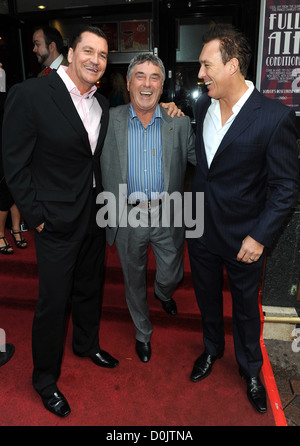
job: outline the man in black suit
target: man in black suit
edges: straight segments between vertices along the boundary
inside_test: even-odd
[[[192,381],[196,382],[208,376],[216,359],[222,357],[225,347],[222,293],[223,268],[226,267],[230,283],[233,306],[233,332],[236,358],[240,368],[241,375],[246,378],[248,398],[258,412],[266,412],[266,394],[259,375],[263,361],[260,346],[260,315],[258,301],[258,289],[261,277],[264,247],[270,246],[296,199],[299,186],[297,136],[294,111],[281,103],[268,99],[257,91],[252,83],[245,80],[251,56],[251,51],[245,37],[229,25],[217,25],[204,36],[204,46],[200,56],[199,78],[203,79],[209,91],[198,100],[196,112],[197,131],[196,138],[197,165],[192,187],[193,194],[204,191],[204,234],[201,238],[188,240],[189,253],[196,296],[201,313],[203,326],[204,353],[196,360],[191,376]]]
[[[102,287],[105,247],[105,230],[96,226],[96,194],[101,191],[100,156],[108,124],[108,103],[96,90],[95,83],[101,78],[107,66],[108,46],[106,36],[96,27],[84,27],[75,37],[68,53],[69,66],[53,70],[48,76],[28,80],[11,88],[6,103],[3,127],[3,157],[6,180],[13,196],[30,228],[36,228],[35,240],[39,273],[39,296],[32,329],[33,364],[33,384],[47,409],[59,416],[66,416],[71,412],[67,400],[57,387],[57,381],[60,374],[65,326],[68,301],[71,296],[73,327],[73,350],[76,355],[90,358],[97,365],[110,368],[117,366],[118,361],[106,352],[100,349],[98,333],[102,299]]]

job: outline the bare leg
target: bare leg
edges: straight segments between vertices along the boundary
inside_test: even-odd
[[[16,205],[17,204],[13,204],[11,208],[10,208],[12,224],[12,234],[17,246],[20,248],[25,249],[27,246],[27,242],[22,236],[20,227],[21,217],[20,211],[18,209]]]
[[[6,239],[2,237],[5,237],[5,225],[8,213],[8,211],[0,211],[0,249],[4,247],[5,247],[7,242],[5,244]],[[12,253],[13,251],[12,247],[10,246],[6,251]]]

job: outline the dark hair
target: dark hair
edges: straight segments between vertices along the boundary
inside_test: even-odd
[[[213,40],[220,40],[220,50],[222,58],[223,63],[226,64],[230,59],[235,58],[239,61],[239,65],[241,73],[245,78],[248,70],[252,55],[252,51],[248,41],[246,37],[239,30],[235,29],[232,25],[228,24],[217,24],[208,30],[203,36],[203,42],[207,43]]]
[[[108,44],[108,39],[105,33],[99,28],[95,26],[85,25],[84,25],[78,29],[73,36],[72,39],[70,46],[74,51],[76,47],[79,42],[80,42],[82,37],[82,33],[87,32],[89,32],[95,34],[99,37],[104,38],[107,42]]]
[[[42,30],[44,34],[45,42],[47,49],[52,41],[56,44],[57,51],[60,53],[64,53],[64,48],[63,39],[60,33],[56,28],[42,25],[35,28],[35,31]]]

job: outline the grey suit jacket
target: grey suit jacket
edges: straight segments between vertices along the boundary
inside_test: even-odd
[[[103,187],[105,192],[108,192],[116,198],[116,215],[108,215],[107,238],[108,243],[112,245],[115,239],[120,220],[126,207],[126,198],[120,190],[120,185],[127,185],[127,146],[128,138],[129,104],[110,109],[109,125],[101,157],[101,164]],[[188,117],[171,118],[164,109],[161,109],[163,118],[163,123],[161,131],[162,143],[162,156],[165,191],[170,195],[174,192],[178,192],[183,195],[185,174],[187,162],[196,165],[195,148],[195,135]],[[176,246],[180,246],[184,238],[184,226],[178,227],[174,227],[174,216],[173,205],[170,208],[170,230]]]

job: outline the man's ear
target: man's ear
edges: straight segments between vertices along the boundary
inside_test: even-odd
[[[51,54],[52,53],[56,51],[56,43],[52,41],[49,45],[48,47]]]
[[[229,64],[230,70],[230,74],[235,74],[239,68],[239,62],[237,58],[233,58],[228,62]]]
[[[71,48],[69,48],[67,59],[68,59],[69,65],[72,61],[73,57],[73,49]]]

